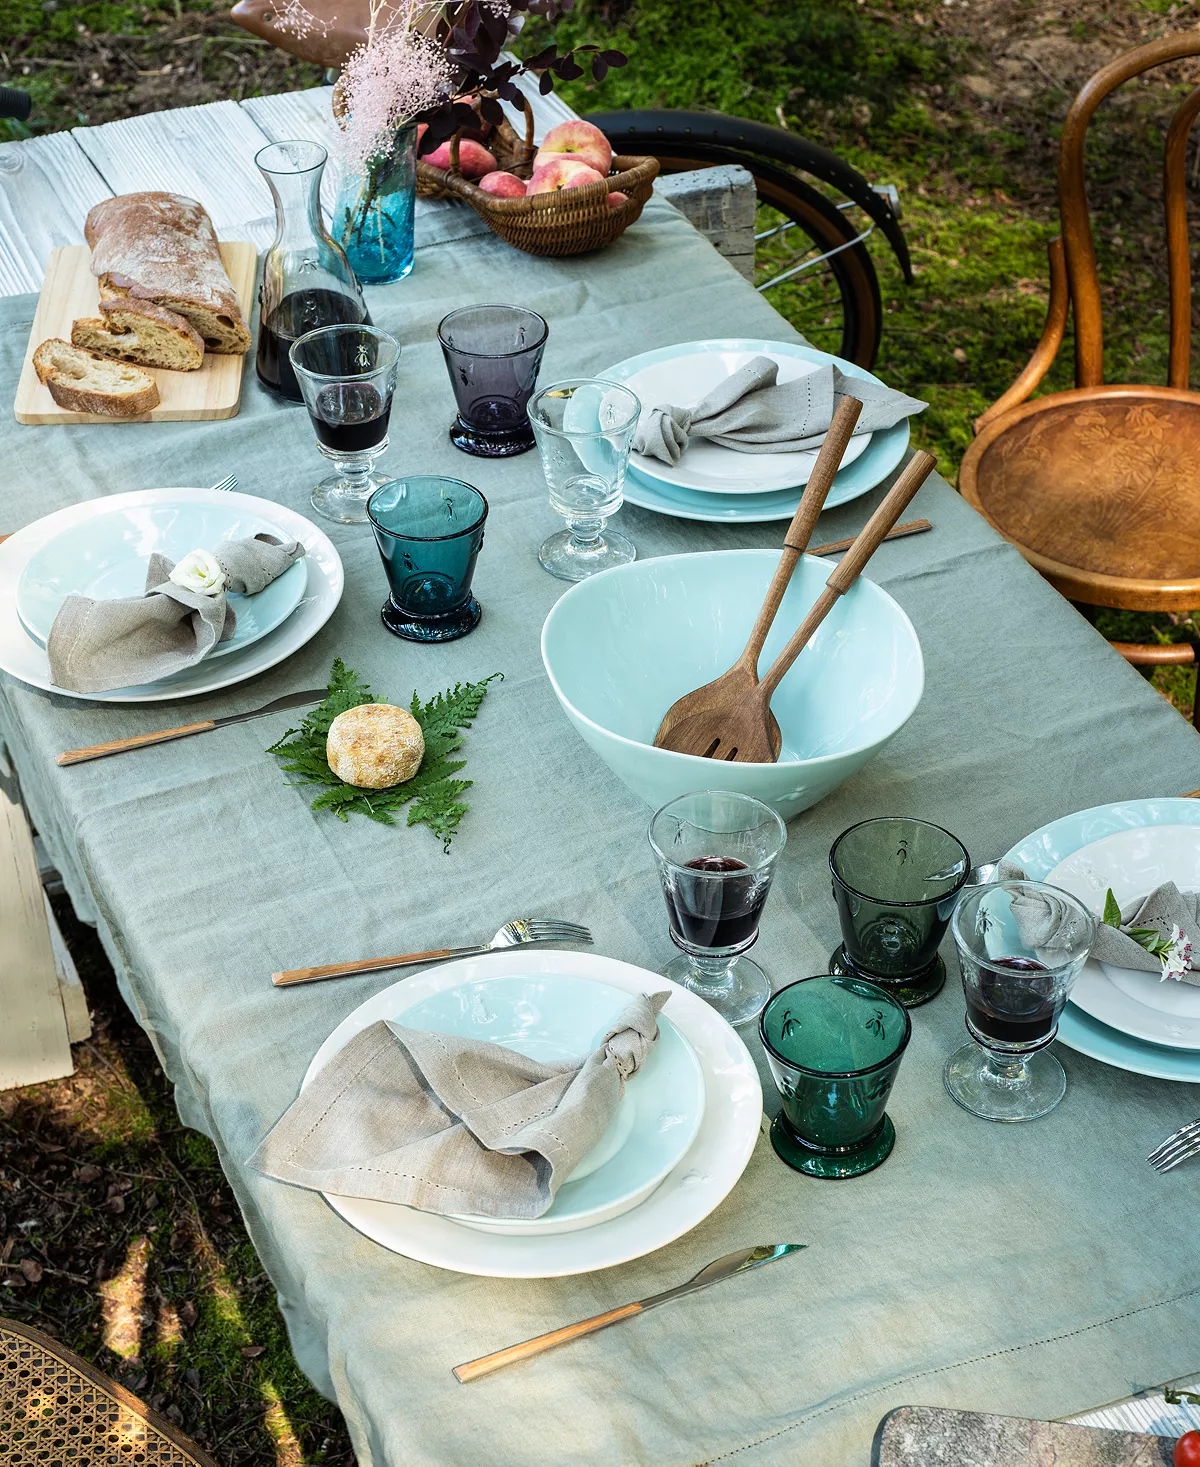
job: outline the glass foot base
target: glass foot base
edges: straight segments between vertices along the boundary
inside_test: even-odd
[[[944,1067],[944,1081],[947,1092],[956,1103],[972,1114],[992,1121],[1012,1123],[1036,1119],[1046,1115],[1060,1103],[1066,1090],[1066,1075],[1060,1062],[1046,1050],[1024,1055],[1020,1078],[1008,1079],[996,1073],[988,1064],[987,1051],[970,1041],[952,1054]]]
[[[630,540],[614,531],[607,531],[589,547],[581,549],[570,530],[563,530],[545,540],[539,550],[539,562],[551,574],[563,580],[580,581],[607,569],[632,562],[636,557],[636,548]]]
[[[914,975],[909,975],[901,979],[888,979],[855,966],[848,957],[843,943],[836,949],[829,959],[829,972],[834,975],[858,977],[879,986],[907,1008],[918,1007],[932,1000],[943,988],[946,980],[946,967],[940,955],[930,967]]]
[[[692,964],[685,954],[681,954],[660,970],[663,975],[704,999],[732,1026],[740,1026],[756,1019],[773,992],[769,979],[756,963],[744,956],[734,959],[726,984],[720,985],[697,982]]]
[[[381,610],[381,619],[385,627],[395,635],[408,640],[420,642],[439,642],[457,639],[466,635],[478,625],[482,614],[481,606],[472,594],[461,606],[441,616],[415,617],[403,610],[390,597]]]
[[[449,429],[450,441],[460,450],[473,456],[488,458],[515,456],[525,453],[536,445],[531,426],[528,422],[510,429],[498,429],[484,430],[473,428],[458,416]]]
[[[771,1124],[770,1140],[778,1156],[790,1167],[807,1175],[823,1179],[844,1179],[864,1174],[880,1166],[892,1152],[896,1138],[894,1126],[887,1115],[872,1134],[855,1146],[833,1150],[817,1148],[798,1137],[781,1113]]]
[[[335,473],[319,483],[311,492],[311,504],[324,518],[341,523],[368,523],[366,503],[372,493],[383,484],[390,482],[390,476],[372,473],[351,479]]]

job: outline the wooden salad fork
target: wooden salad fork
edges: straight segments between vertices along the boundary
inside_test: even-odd
[[[592,944],[592,935],[586,927],[559,919],[519,918],[506,923],[489,942],[460,948],[432,950],[402,955],[275,972],[271,981],[278,987],[410,965],[434,962],[529,944],[554,941]]]
[[[736,762],[771,763],[777,761],[779,749],[777,726],[770,712],[770,701],[777,686],[841,596],[845,594],[935,466],[934,457],[920,451],[914,455],[845,556],[829,576],[825,588],[760,683],[725,702],[715,703],[676,726],[662,746],[684,754]]]
[[[818,458],[786,535],[780,559],[747,644],[737,661],[719,678],[682,696],[669,708],[660,725],[654,741],[655,747],[676,748],[670,737],[682,721],[738,701],[753,691],[758,682],[758,659],[792,575],[807,546],[862,409],[862,402],[851,397],[842,397],[820,449]],[[776,752],[781,744],[781,735],[771,715]]]

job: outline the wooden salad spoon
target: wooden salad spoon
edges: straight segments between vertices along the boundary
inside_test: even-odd
[[[837,567],[831,573],[824,588],[799,627],[760,682],[723,705],[714,704],[677,725],[665,747],[681,753],[727,761],[776,763],[780,745],[773,736],[777,727],[770,712],[770,702],[776,688],[840,597],[847,591],[935,466],[933,455],[917,451]]]
[[[682,696],[668,709],[653,740],[656,747],[674,749],[673,731],[685,720],[732,705],[753,691],[758,682],[758,659],[794,570],[807,546],[861,411],[862,403],[853,397],[842,397],[786,535],[780,559],[746,646],[734,665],[715,680]],[[777,753],[782,741],[773,715],[769,715]]]

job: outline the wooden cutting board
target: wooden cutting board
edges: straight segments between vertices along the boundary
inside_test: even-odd
[[[98,317],[98,283],[90,268],[91,250],[85,245],[58,247],[50,255],[15,398],[15,417],[24,424],[135,423],[150,421],[186,421],[229,418],[237,413],[246,356],[206,354],[202,367],[192,373],[145,368],[158,384],[161,402],[151,413],[122,420],[60,408],[37,377],[31,358],[42,341],[55,337],[70,341],[72,323],[77,317]],[[249,322],[257,261],[256,247],[250,242],[221,242],[222,258],[241,305],[244,318]]]
[[[1174,1439],[1057,1422],[1046,1422],[930,1407],[903,1407],[886,1414],[876,1431],[870,1467],[996,1467],[1171,1467]]]

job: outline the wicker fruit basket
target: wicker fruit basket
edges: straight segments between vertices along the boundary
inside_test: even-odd
[[[460,133],[451,141],[451,167],[443,170],[419,159],[417,163],[417,191],[422,197],[459,199],[474,209],[491,230],[515,248],[537,256],[563,257],[587,253],[607,246],[639,217],[653,190],[653,180],[660,169],[657,158],[614,155],[612,162],[615,170],[602,182],[524,197],[498,197],[481,190],[458,171]],[[525,100],[525,136],[522,140],[506,120],[489,134],[486,145],[496,158],[499,168],[527,181],[534,170],[533,115]],[[611,192],[625,193],[625,200],[612,207],[607,200]]]

